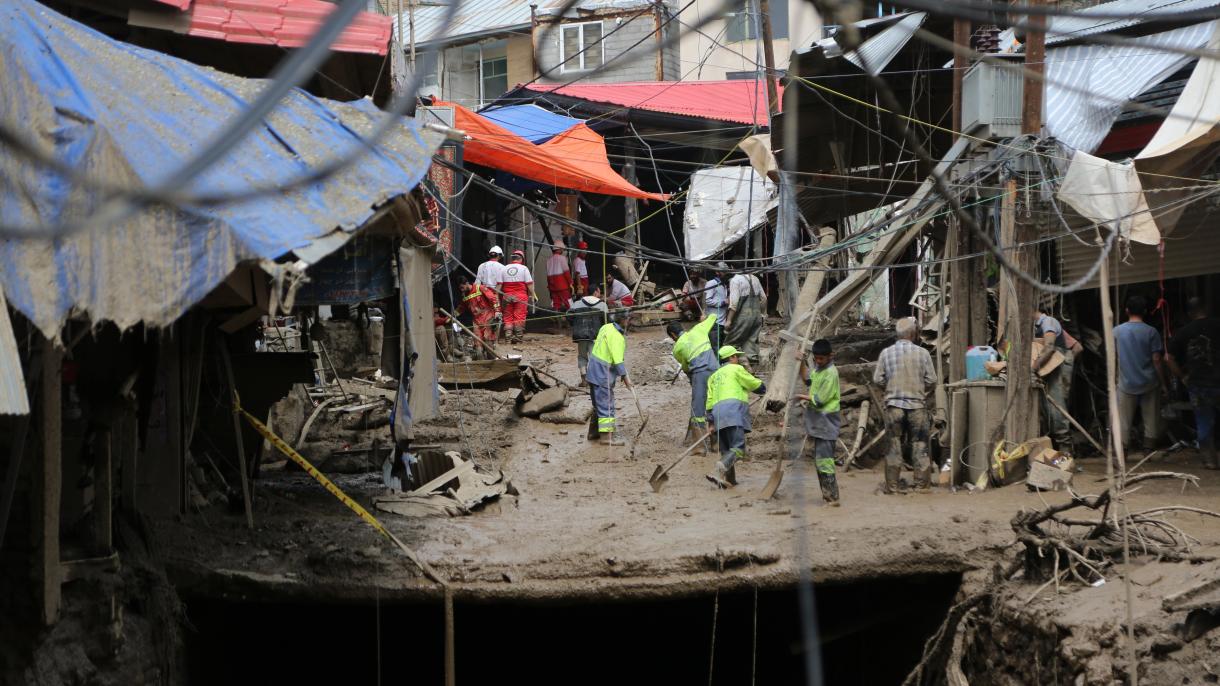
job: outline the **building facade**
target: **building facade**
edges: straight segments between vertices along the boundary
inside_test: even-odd
[[[734,11],[713,19],[706,25],[696,29],[700,21],[717,13],[722,4],[716,0],[699,0],[678,19],[682,33],[680,56],[682,80],[753,79],[765,63],[759,23],[759,4],[757,0],[744,0]],[[803,0],[774,0],[769,3],[776,69],[786,71],[791,52],[809,45],[823,36],[823,25],[812,4]]]

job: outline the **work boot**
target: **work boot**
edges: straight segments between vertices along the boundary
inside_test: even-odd
[[[585,373],[581,373],[581,379],[578,386],[583,388],[588,386],[587,378]]]
[[[735,472],[735,463],[734,466],[728,468],[725,474],[725,480],[734,486],[738,485]]]
[[[900,494],[905,492],[902,488],[900,484],[901,466],[896,465],[894,466],[886,465],[885,470],[885,480],[883,490],[884,494]]]
[[[839,499],[839,493],[837,484],[837,480],[833,474],[826,474],[818,473],[818,479],[823,499],[830,505],[836,507],[840,506]]]
[[[726,477],[728,472],[722,463],[717,462],[714,471],[706,475],[706,478],[720,489],[727,489],[732,487]]]
[[[600,437],[600,433],[598,427],[598,418],[596,413],[591,413],[587,429],[586,439],[590,441],[598,440]]]
[[[930,488],[931,468],[928,467],[921,470],[916,470],[914,474],[914,488],[917,493],[923,494],[930,493]]]

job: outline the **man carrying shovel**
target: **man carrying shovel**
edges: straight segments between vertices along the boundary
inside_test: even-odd
[[[671,340],[675,341],[672,354],[688,377],[691,384],[691,412],[684,444],[693,436],[703,435],[706,429],[707,380],[720,367],[708,335],[717,322],[714,316],[705,315],[702,321],[694,326],[690,331],[683,332],[682,326],[677,322],[670,322],[667,326],[667,334]]]
[[[601,327],[594,342],[588,361],[587,379],[594,411],[588,436],[590,440],[597,438],[605,445],[622,445],[613,439],[616,428],[614,385],[619,377],[628,389],[632,387],[625,364],[626,345],[624,332],[630,321],[630,310],[621,310],[614,315],[614,321]],[[596,422],[596,432],[592,424],[594,417]]]
[[[833,354],[830,342],[825,339],[819,339],[814,342],[812,349],[815,367],[809,370],[803,353],[798,352],[797,356],[800,363],[800,376],[805,379],[807,372],[810,383],[808,395],[797,395],[797,399],[808,402],[804,412],[805,431],[811,445],[813,457],[823,498],[830,506],[839,506],[839,495],[835,473],[834,452],[840,429],[840,388],[838,371],[832,362]]]
[[[736,461],[745,455],[746,435],[751,429],[748,399],[749,393],[766,394],[765,384],[742,366],[740,353],[735,347],[726,345],[719,349],[718,356],[722,366],[709,377],[706,407],[717,433],[721,457],[713,472],[706,475],[707,479],[720,488],[726,488],[737,485],[734,468]]]

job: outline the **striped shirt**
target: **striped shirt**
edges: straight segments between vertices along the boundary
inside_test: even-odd
[[[881,352],[873,376],[874,383],[885,388],[885,398],[887,406],[905,409],[917,409],[925,407],[926,388],[935,383],[937,379],[930,352],[903,338]]]

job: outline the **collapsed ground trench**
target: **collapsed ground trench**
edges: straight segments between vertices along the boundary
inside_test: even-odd
[[[739,591],[664,599],[606,602],[458,602],[455,608],[457,671],[461,683],[510,678],[528,683],[628,683],[707,684],[730,684],[806,684],[797,591],[791,587],[779,590]],[[185,636],[190,683],[260,684],[275,683],[320,683],[377,684],[410,676],[409,683],[443,682],[443,615],[440,603],[374,602],[265,602],[225,599],[195,594],[184,598],[189,627]],[[921,657],[924,641],[938,628],[961,584],[961,574],[934,574],[817,585],[815,594],[824,672],[828,684],[899,684]]]

